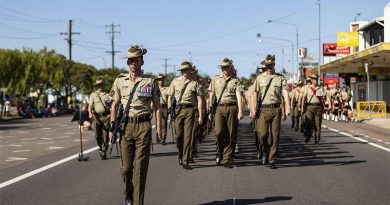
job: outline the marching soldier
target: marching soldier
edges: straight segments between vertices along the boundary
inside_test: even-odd
[[[259,136],[260,148],[263,153],[263,164],[267,164],[267,156],[271,169],[276,169],[275,163],[278,155],[278,151],[282,113],[281,105],[283,96],[285,103],[285,116],[290,115],[290,100],[288,94],[288,86],[285,77],[275,72],[275,59],[274,55],[267,55],[266,59],[261,62],[262,65],[266,66],[266,71],[259,75],[254,82],[253,94],[252,113],[256,113],[255,106],[259,103],[262,109],[257,121],[256,129]],[[261,98],[259,102],[257,96],[260,94]],[[250,116],[254,118],[258,116]]]
[[[202,127],[197,120],[194,120],[194,124],[192,133],[191,142],[191,147],[190,162],[192,163],[196,162],[193,159],[198,157],[197,152],[197,143],[198,141],[201,137],[202,132],[201,127]],[[198,70],[196,69],[196,65],[191,68],[191,72],[190,79],[195,82],[198,82],[200,89],[202,93],[205,93],[204,90],[203,84],[199,81]],[[205,104],[205,99],[203,95],[201,96],[202,100],[202,109],[200,110],[197,108],[195,108],[195,119],[198,119],[199,117],[199,112],[203,112]],[[197,106],[197,98],[194,99],[196,99],[195,103]],[[204,116],[203,113],[202,116]]]
[[[312,136],[312,132],[314,131],[315,137],[315,144],[319,144],[321,131],[322,115],[324,106],[323,105],[324,95],[325,95],[323,87],[318,85],[318,75],[311,75],[311,85],[306,87],[302,90],[302,94],[303,98],[307,100],[307,108],[305,122],[305,134],[304,132],[305,140],[307,144]]]
[[[329,83],[326,87],[325,92],[325,96],[324,101],[325,109],[324,118],[325,120],[329,120],[330,119],[331,105],[331,91]]]
[[[240,81],[236,78],[232,77],[232,68],[233,64],[231,60],[226,57],[219,66],[223,72],[213,78],[208,89],[210,93],[210,101],[212,101],[214,94],[217,98],[217,108],[215,114],[215,128],[217,152],[216,155],[216,163],[218,164],[222,163],[225,168],[232,168],[231,164],[237,138],[238,123],[243,117],[242,93],[243,91]]]
[[[302,85],[302,81],[300,80],[296,83],[296,87],[291,93],[291,103],[292,113],[291,117],[292,121],[292,129],[293,127],[295,131],[298,131],[299,126],[300,122],[300,113],[298,107],[298,102],[301,91]]]
[[[347,123],[350,119],[351,111],[351,107],[349,103],[352,97],[351,93],[350,92],[344,84],[340,92],[340,97],[342,101],[342,120],[347,121]]]
[[[333,86],[330,92],[331,96],[332,118],[333,121],[338,122],[339,116],[339,109],[341,105],[339,97],[339,90],[337,85]]]
[[[150,105],[153,101],[153,106],[156,112],[157,123],[156,126],[156,136],[158,139],[161,135],[160,123],[161,119],[160,92],[154,80],[142,74],[141,66],[144,64],[143,56],[147,53],[147,49],[143,49],[138,46],[133,46],[128,50],[127,57],[127,64],[129,67],[129,73],[120,74],[115,80],[112,88],[113,94],[113,102],[111,108],[111,130],[113,130],[113,122],[116,117],[117,110],[123,106],[124,110],[129,112],[124,112],[124,120],[121,127],[124,132],[120,140],[121,160],[120,172],[123,178],[125,185],[125,205],[133,204],[140,205],[144,204],[144,193],[149,162],[152,139],[151,115],[153,111]]]
[[[166,87],[164,86],[165,76],[161,75],[159,75],[155,80],[157,81],[159,89],[161,94],[160,98],[161,114],[161,143],[162,145],[166,145],[167,131],[168,111],[167,107],[168,97],[168,87]],[[157,117],[156,120],[157,122]]]
[[[299,97],[298,102],[298,109],[301,115],[301,124],[300,129],[301,133],[304,133],[305,125],[305,120],[306,114],[305,116],[306,110],[307,109],[303,109],[306,107],[306,103],[308,102],[305,102],[303,97],[302,92],[301,92]],[[306,84],[301,88],[301,91],[307,88],[307,86],[311,85],[311,81],[310,77],[306,77],[306,81],[305,79]]]
[[[99,147],[99,153],[102,161],[107,159],[107,152],[109,145],[109,132],[110,114],[111,98],[109,95],[109,93],[104,90],[105,86],[104,79],[98,79],[95,84],[96,90],[90,94],[88,105],[89,119],[93,119],[93,125],[95,128],[95,137],[97,144]]]
[[[202,96],[203,94],[200,87],[199,82],[191,80],[191,75],[192,63],[185,61],[181,63],[181,68],[177,71],[181,71],[181,76],[174,79],[171,83],[168,90],[168,109],[170,110],[172,104],[173,96],[177,101],[175,112],[175,116],[176,142],[179,153],[179,164],[184,166],[182,167],[187,170],[191,170],[192,168],[189,164],[190,161],[192,136],[193,131],[194,121],[197,120],[199,124],[202,124],[203,118],[202,112],[199,112],[199,116],[196,120],[195,115],[195,109],[202,110]]]

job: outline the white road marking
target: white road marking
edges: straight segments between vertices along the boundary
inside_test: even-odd
[[[366,135],[364,135],[364,137],[368,138],[372,138],[370,136]]]
[[[7,161],[5,162],[16,161],[26,160],[29,158],[25,158],[13,157],[8,157],[8,159],[4,161]]]
[[[19,150],[11,151],[15,153],[24,152],[28,152],[33,151],[29,149],[27,150]]]
[[[334,129],[330,127],[327,128],[330,130],[336,132],[345,136],[347,136],[359,141],[364,142],[362,143],[366,143],[377,148],[381,149],[385,151],[390,152],[390,149],[385,147],[369,141],[361,138],[360,137],[356,137],[351,134],[340,131],[336,129]],[[379,139],[373,138],[374,139],[378,140]],[[367,137],[369,138],[369,136],[364,136]]]
[[[14,147],[21,147],[22,145],[15,144],[11,144],[7,146]]]
[[[80,140],[81,139],[74,139],[73,142],[79,142]],[[84,142],[89,140],[83,139],[82,140]]]
[[[35,144],[37,144],[37,145],[50,144],[55,143],[53,142],[40,142]]]
[[[376,139],[378,140],[377,141],[382,142],[384,141],[380,139]]]
[[[70,136],[59,136],[55,138],[59,139],[72,137]]]
[[[77,133],[74,132],[66,132],[63,134],[68,135],[72,135]]]
[[[390,144],[390,142],[383,142],[386,144]]]
[[[49,130],[53,128],[51,128],[40,128],[40,130]]]
[[[41,138],[39,139],[46,140],[52,140],[54,138]]]
[[[23,131],[20,131],[16,132],[16,134],[27,134],[29,132]]]
[[[63,149],[65,147],[48,147],[50,148],[46,148],[49,150]]]
[[[71,160],[74,159],[78,158],[79,153],[55,162],[40,168],[27,173],[17,177],[1,183],[0,185],[0,189],[5,187],[22,180],[27,178],[44,171],[59,165]],[[95,147],[84,151],[83,154],[87,154],[94,151],[99,149],[99,147]],[[24,160],[28,158],[19,158]]]
[[[37,140],[37,138],[25,138],[21,139],[21,141],[26,141]]]

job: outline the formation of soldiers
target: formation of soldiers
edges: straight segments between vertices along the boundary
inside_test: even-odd
[[[126,57],[129,73],[120,74],[116,79],[109,93],[104,91],[104,81],[101,79],[96,82],[97,91],[92,93],[90,97],[89,108],[90,115],[95,118],[96,134],[96,139],[99,146],[102,160],[107,159],[109,136],[112,135],[111,143],[116,144],[116,136],[119,136],[120,170],[125,186],[125,204],[144,204],[144,192],[152,142],[152,115],[155,119],[156,131],[156,141],[162,145],[166,145],[168,128],[172,131],[178,152],[178,164],[185,170],[192,170],[191,164],[198,156],[197,149],[198,143],[202,141],[207,132],[214,131],[216,144],[215,163],[228,169],[232,167],[233,160],[237,143],[237,133],[239,121],[243,119],[245,107],[249,111],[257,147],[257,156],[263,165],[275,170],[278,156],[281,121],[286,119],[292,111],[293,129],[298,130],[301,121],[301,129],[304,133],[306,143],[310,140],[313,130],[315,135],[315,143],[318,144],[320,140],[321,123],[325,100],[325,91],[322,87],[317,85],[317,76],[312,76],[304,87],[300,81],[289,96],[289,86],[284,76],[275,72],[275,59],[274,55],[268,55],[261,63],[261,72],[246,92],[237,77],[237,71],[234,67],[233,60],[225,57],[219,65],[221,72],[211,79],[200,78],[195,67],[191,62],[185,61],[181,63],[179,77],[174,78],[169,86],[165,87],[164,83],[165,77],[161,75],[154,78],[144,75],[141,68],[144,63],[143,57],[148,51],[138,46],[134,46],[129,49]]]

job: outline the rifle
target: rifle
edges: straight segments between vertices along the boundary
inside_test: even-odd
[[[114,123],[114,128],[112,132],[111,144],[112,144],[111,148],[110,149],[110,155],[111,155],[113,147],[113,146],[115,143],[117,147],[116,141],[117,143],[118,137],[120,141],[121,139],[122,132],[121,128],[123,113],[123,106],[124,105],[120,104],[117,110],[116,117]],[[118,150],[118,147],[117,148]]]
[[[215,124],[214,118],[215,116],[216,111],[218,104],[217,100],[214,96],[213,100],[212,105],[209,109],[208,112],[209,120],[208,118],[207,129],[207,133],[210,133],[213,128]]]
[[[138,81],[134,86],[129,96],[129,97],[128,101],[124,110],[123,111],[123,106],[120,102],[120,104],[117,110],[116,117],[114,123],[113,129],[110,131],[112,131],[112,135],[111,142],[112,146],[114,145],[119,137],[119,141],[121,141],[122,134],[124,133],[125,129],[121,130],[121,126],[124,121],[128,116],[129,111],[131,102],[133,97],[133,95],[140,81]],[[110,156],[113,148],[111,147],[110,152]]]
[[[169,120],[168,129],[171,129],[172,134],[172,138],[173,142],[175,142],[174,135],[174,124],[173,126],[172,121],[174,121],[175,117],[176,101],[176,100],[177,99],[173,98],[171,107],[169,111],[168,112],[169,116],[170,116],[168,120]]]

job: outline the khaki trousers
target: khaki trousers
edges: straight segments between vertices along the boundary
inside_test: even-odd
[[[184,164],[188,164],[189,163],[191,148],[191,140],[192,136],[195,117],[195,108],[191,107],[192,108],[178,108],[175,110],[176,116],[175,121],[176,139],[176,143],[179,153],[179,157],[182,157],[182,160]]]
[[[195,117],[193,129],[192,133],[191,142],[191,157],[197,150],[197,143],[199,135],[201,131],[201,127],[198,122],[199,114],[199,113],[198,109],[195,109]]]
[[[144,204],[144,195],[145,187],[150,155],[150,149],[152,138],[152,131],[150,122],[144,122],[140,123],[129,123],[121,125],[125,128],[125,133],[120,142],[121,154],[121,159],[120,172],[123,178],[125,185],[125,194],[132,194],[133,198],[133,204],[138,205]]]
[[[166,141],[167,135],[167,129],[168,121],[167,123],[168,117],[168,109],[166,107],[162,107],[161,110],[161,140],[162,140]],[[155,112],[155,120],[156,118],[155,122],[157,126],[157,120],[156,116],[157,116]]]
[[[226,163],[231,162],[234,153],[237,137],[238,120],[237,117],[238,109],[237,105],[229,106],[221,106],[221,105],[217,107],[215,117],[215,127],[216,141],[217,153],[223,155],[222,163]]]
[[[305,114],[306,115],[305,122],[305,136],[309,136],[311,138],[313,132],[314,130],[315,136],[315,142],[319,142],[321,137],[320,135],[321,133],[322,113],[322,106],[318,105],[308,105],[307,110]]]
[[[95,128],[95,137],[97,144],[99,147],[99,151],[106,152],[107,152],[109,145],[109,134],[108,130],[110,121],[109,122],[110,118],[109,116],[105,116],[103,117],[99,117],[101,123],[102,121],[103,125],[100,124],[97,120],[98,119],[94,119],[93,124],[93,125]]]
[[[293,109],[293,113],[292,118],[294,126],[294,129],[297,130],[298,130],[300,122],[300,111],[298,110],[298,106],[295,106]]]
[[[275,162],[278,156],[279,140],[280,136],[281,118],[281,107],[277,108],[262,108],[260,115],[257,121],[256,131],[259,137],[260,149],[262,153],[266,153],[268,157],[268,161],[271,163]]]

